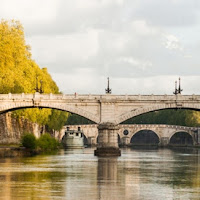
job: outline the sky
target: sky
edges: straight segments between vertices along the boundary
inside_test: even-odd
[[[41,68],[46,67],[53,78],[63,93],[68,94],[78,93],[83,94],[104,94],[107,86],[107,77],[110,77],[110,86],[112,89],[112,94],[173,94],[175,82],[180,77],[183,90],[183,94],[200,94],[200,0],[84,0],[0,0],[0,18],[7,20],[13,19],[18,20],[23,24],[27,43],[31,46],[32,57]]]

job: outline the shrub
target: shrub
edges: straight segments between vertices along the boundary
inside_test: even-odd
[[[36,145],[37,141],[36,143],[36,138],[33,134],[29,133],[26,133],[22,138],[21,142],[23,146],[23,147],[28,148],[32,150],[36,149]]]
[[[58,149],[59,145],[58,141],[54,138],[53,138],[47,133],[46,133],[40,137],[37,141],[37,145],[40,150],[45,151],[49,151],[53,150]]]

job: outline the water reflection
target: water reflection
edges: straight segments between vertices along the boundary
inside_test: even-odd
[[[7,159],[0,159],[0,199],[5,200],[24,200],[31,199],[35,200],[46,199],[44,200],[53,199],[100,199],[98,200],[111,199],[113,200],[118,199],[149,199],[147,200],[156,199],[199,199],[200,195],[200,149],[181,149],[138,150],[124,149],[120,158],[98,158],[93,155],[93,149],[84,149],[82,150],[74,150],[62,151],[56,155],[45,155],[27,158]]]
[[[98,161],[98,169],[97,173],[98,191],[99,200],[104,199],[119,199],[118,195],[113,196],[112,192],[111,191],[115,190],[120,192],[120,190],[116,190],[117,182],[117,162],[117,158],[99,158]]]
[[[30,159],[29,161],[25,160],[14,159],[5,159],[1,168],[3,165],[5,172],[1,169],[0,182],[0,199],[9,200],[14,199],[18,200],[19,199],[52,199],[52,197],[64,196],[64,187],[60,182],[64,181],[67,175],[66,172],[62,172],[47,170],[43,170],[39,167],[33,166],[41,163],[37,161],[30,164]]]

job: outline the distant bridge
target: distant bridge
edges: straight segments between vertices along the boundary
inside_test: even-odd
[[[132,137],[141,131],[153,131],[157,136],[159,140],[159,145],[163,146],[167,146],[170,142],[171,138],[177,133],[183,132],[188,134],[191,138],[194,145],[200,144],[200,134],[199,136],[200,131],[200,127],[190,127],[173,125],[153,124],[120,124],[118,133],[119,137],[120,138],[119,143],[123,145],[130,145]],[[89,145],[96,145],[97,143],[98,131],[98,125],[94,124],[90,124],[92,125],[70,125],[64,126],[60,133],[55,136],[61,141],[63,137],[67,128],[67,127],[71,130],[78,130],[79,126],[83,132],[88,141]]]

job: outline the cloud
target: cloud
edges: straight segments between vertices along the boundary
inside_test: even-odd
[[[182,51],[183,49],[183,47],[182,47],[180,42],[178,38],[173,35],[169,34],[164,36],[166,37],[165,43],[165,47],[168,49],[173,50],[177,50]]]
[[[71,1],[59,0],[37,0],[33,1],[21,0],[1,0],[0,5],[0,17],[7,19],[19,19],[23,24],[25,28],[27,43],[31,45],[33,57],[41,67],[47,67],[50,73],[52,73],[61,90],[67,91],[94,92],[104,92],[106,77],[110,76],[113,83],[113,91],[117,93],[122,92],[128,93],[131,89],[130,83],[140,89],[134,89],[135,93],[141,91],[151,93],[169,92],[169,80],[173,82],[173,79],[178,76],[182,76],[192,84],[192,77],[198,77],[200,73],[199,65],[200,61],[199,55],[200,45],[198,33],[200,29],[199,18],[199,9],[200,3],[196,0],[167,0],[163,1],[157,0],[78,0]],[[140,88],[144,86],[144,91]],[[69,82],[72,83],[69,88]]]
[[[164,27],[165,26],[191,26],[198,22],[197,20],[197,16],[199,11],[200,6],[200,2],[196,0],[166,0],[162,1],[154,0],[141,0],[139,5],[136,11],[133,15],[135,15],[138,17],[144,18],[146,19],[148,23]]]
[[[32,1],[22,0],[16,0],[18,1],[12,0],[1,0],[0,5],[1,17],[9,19],[17,19],[22,21],[23,23],[32,25],[32,23],[36,24],[36,22],[46,22],[50,21],[55,18],[56,18],[57,13],[56,6],[57,5],[56,0],[41,0],[43,1],[37,0]]]

